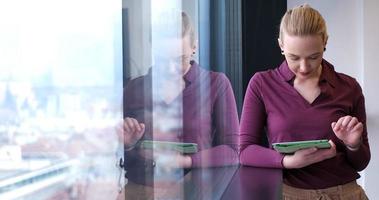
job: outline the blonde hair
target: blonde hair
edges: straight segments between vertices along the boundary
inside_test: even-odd
[[[287,11],[284,15],[281,20],[280,26],[279,39],[283,42],[284,33],[288,34],[292,36],[298,36],[319,35],[322,37],[324,44],[326,44],[328,37],[327,31],[326,24],[324,19],[319,12],[306,4],[302,5],[294,8]]]
[[[190,38],[191,45],[194,46],[196,42],[196,36],[195,29],[193,25],[189,16],[185,12],[181,12],[182,22],[182,37],[184,37],[189,36]]]
[[[188,14],[182,11],[175,10],[173,11],[169,11],[160,13],[157,17],[153,18],[152,25],[152,30],[160,34],[155,34],[159,39],[166,38],[179,38],[179,37],[183,38],[187,36],[189,37],[192,46],[196,45],[197,38],[195,28],[192,23],[191,19]],[[153,37],[153,34],[150,36]],[[152,38],[149,39],[152,41]]]

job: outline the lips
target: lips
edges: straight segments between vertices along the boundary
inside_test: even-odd
[[[306,76],[310,75],[310,72],[300,72],[298,73],[302,76]]]

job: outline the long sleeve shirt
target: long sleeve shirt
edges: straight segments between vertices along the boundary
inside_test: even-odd
[[[364,99],[361,88],[355,79],[344,74],[335,72],[331,64],[323,59],[322,64],[322,71],[319,81],[320,95],[311,103],[304,99],[293,86],[294,74],[289,68],[285,60],[277,69],[256,73],[250,80],[245,96],[240,126],[241,146],[240,160],[242,165],[276,168],[283,168],[282,163],[284,156],[272,149],[272,143],[321,139],[331,139],[337,146],[337,155],[333,158],[329,159],[298,169],[284,169],[283,174],[285,183],[294,187],[309,189],[319,189],[343,184],[359,178],[358,171],[362,170],[367,166],[370,159],[369,143],[367,138],[366,117]],[[335,135],[330,124],[347,115],[355,116],[364,126],[362,137],[362,144],[358,151],[350,151]],[[261,145],[262,138],[267,136],[269,147],[265,147]]]
[[[170,129],[171,137],[166,137],[164,140],[168,141],[198,143],[198,152],[190,155],[192,159],[192,167],[211,167],[238,164],[238,117],[234,95],[230,82],[224,74],[216,72],[208,71],[200,67],[193,61],[189,70],[184,76],[185,87],[181,94],[172,103],[159,103],[159,107],[153,99],[154,95],[152,89],[164,89],[159,86],[153,86],[151,69],[147,75],[140,77],[129,82],[126,87],[124,95],[124,116],[136,118],[140,123],[145,123],[145,133],[142,139],[157,139],[156,135],[163,135],[154,130],[154,126],[176,123],[176,128]],[[152,160],[138,148],[125,153],[126,166],[128,178],[138,183],[144,184],[150,182],[148,176],[153,176],[153,164]],[[171,113],[176,113],[176,120],[169,122],[162,120]],[[154,115],[159,117],[153,118]]]

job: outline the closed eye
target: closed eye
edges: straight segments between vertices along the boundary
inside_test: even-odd
[[[318,56],[313,56],[309,57],[311,60],[316,60],[320,57]]]

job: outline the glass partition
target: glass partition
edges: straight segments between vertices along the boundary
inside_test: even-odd
[[[199,62],[199,52],[211,52],[209,46],[202,46],[198,38],[210,36],[209,30],[202,31],[208,35],[199,34],[200,21],[199,14],[199,1],[175,0],[160,1],[154,0],[123,0],[124,48],[124,64],[125,80],[124,95],[124,117],[126,121],[124,128],[124,156],[123,161],[127,183],[124,189],[125,199],[183,199],[193,197],[198,194],[189,194],[195,181],[198,188],[204,188],[215,178],[226,177],[219,187],[225,189],[234,172],[221,170],[216,173],[211,169],[238,165],[238,116],[233,89],[228,77],[222,72],[213,70],[220,68],[209,66],[209,62]],[[205,195],[210,199],[219,197],[223,192]],[[211,15],[210,11],[202,17],[211,17],[206,15]],[[215,58],[209,58],[204,60],[215,60]],[[195,192],[202,190],[192,188]],[[222,56],[213,54],[207,54],[214,56]],[[211,38],[217,41],[219,38]]]
[[[0,199],[179,199],[194,198],[204,191],[206,199],[219,198],[227,187],[238,165],[238,116],[234,94],[229,76],[224,75],[226,62],[219,66],[209,66],[224,59],[225,53],[217,54],[211,53],[219,45],[212,45],[221,39],[210,22],[211,16],[223,16],[223,13],[211,14],[211,1],[183,0],[39,0],[33,1],[17,0],[0,2],[0,157]],[[222,184],[208,186],[213,180],[221,180]],[[216,51],[225,51],[224,47]]]

